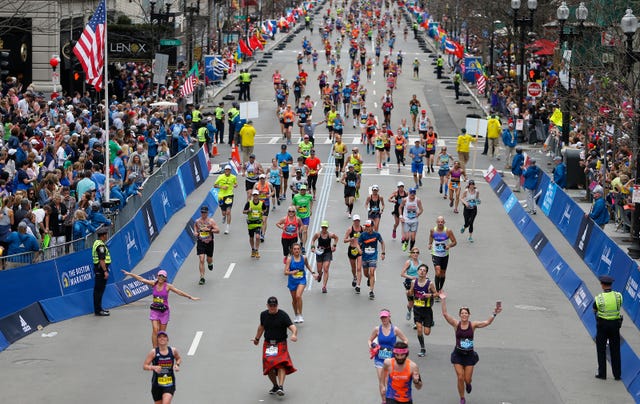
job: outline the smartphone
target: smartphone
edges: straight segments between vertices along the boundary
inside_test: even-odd
[[[497,301],[496,304],[496,309],[501,309],[502,305],[502,302],[501,301]]]

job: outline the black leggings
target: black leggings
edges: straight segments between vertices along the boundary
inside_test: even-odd
[[[296,243],[299,239],[296,237],[294,238],[281,238],[281,242],[283,250],[283,254],[286,258],[291,252],[291,249],[292,245]]]
[[[280,196],[280,192],[281,186],[280,184],[277,185],[273,183],[270,183],[273,185],[275,192],[276,200],[279,200]]]
[[[463,211],[464,222],[464,226],[465,228],[469,227],[469,234],[473,233],[473,229],[474,229],[473,225],[475,218],[477,214],[477,208],[469,208],[465,207]]]
[[[317,175],[309,175],[308,178],[308,187],[314,191],[314,195],[315,194],[318,177]]]
[[[405,160],[404,149],[400,150],[396,149],[394,149],[397,162],[398,165],[402,163],[403,165],[405,162]]]

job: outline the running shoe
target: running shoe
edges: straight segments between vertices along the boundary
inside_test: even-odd
[[[303,255],[306,254],[306,251],[304,247],[301,247],[301,251]]]
[[[255,257],[256,251],[254,250],[252,250],[251,255],[252,259],[253,258]]]
[[[280,396],[284,396],[285,394],[284,389],[283,391],[283,386],[278,386],[278,388],[276,392],[277,395]]]
[[[453,207],[453,200],[450,200],[449,207]]]
[[[422,179],[419,179],[419,186],[422,187],[423,186]]]
[[[229,234],[230,231],[229,226],[227,223],[224,233],[225,234]]]
[[[254,258],[255,257],[257,259],[261,258],[260,257],[260,255],[258,251],[256,251],[255,254]]]
[[[336,178],[336,182],[340,182],[340,178]]]
[[[460,233],[463,234],[465,230],[465,228],[463,225],[460,230]]]
[[[357,278],[356,280],[355,276],[352,281],[352,287],[356,287]]]
[[[199,285],[204,285],[205,283],[205,278],[200,278],[199,283]]]
[[[208,267],[209,270],[212,271],[213,271],[213,264],[209,264]]]
[[[464,398],[460,398],[460,404],[466,404],[466,399]]]
[[[396,237],[396,230],[393,230],[392,233],[392,238],[395,239]]]
[[[408,246],[408,242],[406,241],[405,240],[402,244],[402,251],[405,252],[407,251]]]
[[[264,236],[261,235],[260,238],[261,243],[263,243],[265,240]]]
[[[272,395],[277,393],[278,387],[279,386],[275,385],[272,387],[273,388],[269,390],[269,394],[271,394]]]
[[[358,286],[355,287],[355,292],[356,294],[360,294],[360,287]]]
[[[460,212],[456,209],[455,208],[453,212],[455,213],[453,214],[457,214]]]
[[[472,389],[472,385],[471,383],[467,383],[466,386],[466,391],[468,394],[471,393]]]
[[[472,243],[474,242],[473,238],[470,236],[469,235],[468,241]]]
[[[422,348],[418,354],[419,357],[425,357],[426,353],[426,349]]]
[[[439,189],[439,193],[442,194],[443,192],[443,188],[442,184],[440,184]]]
[[[299,323],[299,316],[297,315],[295,315],[293,322],[294,323]]]
[[[276,210],[276,206],[275,205],[272,207],[272,211],[275,211]],[[279,206],[279,201],[278,204]]]
[[[374,300],[375,299],[375,295],[373,291],[370,291],[369,294],[369,298],[370,300]]]
[[[298,322],[300,323],[304,323],[304,319],[302,315],[300,314],[298,317]]]
[[[325,294],[327,293],[327,288],[326,287],[322,287],[322,293]]]
[[[407,312],[406,316],[406,320],[409,321],[411,320],[411,309],[408,309]]]

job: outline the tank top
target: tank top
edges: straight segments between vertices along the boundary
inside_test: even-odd
[[[263,185],[259,182],[257,182],[254,189],[258,190],[259,194],[259,200],[263,202],[264,204],[268,206],[269,204],[270,190],[270,186],[266,181]]]
[[[368,210],[369,214],[379,214],[380,212],[380,197],[376,200],[373,199],[373,196],[369,201],[369,208]]]
[[[417,198],[412,201],[410,199],[406,199],[406,200],[403,212],[403,216],[405,220],[405,223],[416,223],[418,220],[418,207]]]
[[[420,260],[419,259],[417,264],[414,264],[414,261],[410,259],[409,262],[409,266],[406,272],[406,273],[408,276],[417,277],[418,275],[418,267],[422,264]]]
[[[198,218],[195,223],[197,228],[197,236],[199,241],[206,243],[210,242],[213,238],[213,234],[211,230],[209,223],[209,219],[203,220],[200,218]]]
[[[427,277],[427,281],[424,286],[419,286],[417,278],[414,284],[414,307],[432,307],[432,298],[428,298],[425,296],[429,293],[429,289],[431,282]]]
[[[396,202],[395,200],[396,209],[399,209],[400,204],[401,205],[403,198],[407,197],[408,195],[409,194],[405,191],[402,195],[399,191],[397,192],[396,193]]]
[[[255,170],[256,168],[255,164],[250,163],[246,163],[245,167],[246,175],[246,180],[250,182],[257,182],[258,178],[258,177]]]
[[[447,231],[447,226],[442,231],[438,231],[436,226],[433,230],[433,236],[432,255],[434,256],[443,257],[448,256],[449,252],[445,247],[449,238]]]
[[[396,341],[396,337],[393,324],[391,324],[390,334],[384,336],[383,332],[382,325],[379,326],[378,335],[378,345],[381,347],[377,354],[378,358],[383,360],[394,356],[392,351]]]
[[[435,146],[436,138],[435,132],[434,134],[427,134],[426,141],[426,150],[429,151],[430,151],[434,150]]]
[[[289,278],[295,280],[303,279],[305,275],[305,265],[304,256],[301,255],[299,261],[296,261],[294,256],[292,254],[291,258],[290,267],[290,271],[297,271],[293,274],[289,274]]]
[[[169,310],[168,299],[169,291],[167,287],[167,286],[166,282],[161,290],[157,290],[157,285],[154,285],[152,292],[152,302],[156,304],[164,304],[167,308],[167,313]]]
[[[401,136],[396,135],[395,140],[395,149],[399,151],[404,151],[404,136],[400,135]]]
[[[447,154],[440,154],[438,157],[438,161],[440,169],[444,171],[444,170],[448,171],[449,170],[449,166],[450,156]]]
[[[357,185],[357,174],[354,172],[347,172],[345,180],[345,185],[346,187],[355,188]]]
[[[331,233],[327,233],[325,238],[320,232],[320,236],[317,240],[316,254],[320,255],[326,251],[331,251]]]
[[[337,160],[343,160],[344,158],[344,154],[346,150],[346,145],[343,143],[335,143],[334,146],[334,158]]]
[[[419,130],[422,131],[427,131],[428,129],[428,118],[425,117],[423,120],[423,118],[419,118]]]
[[[269,172],[269,182],[274,185],[278,185],[279,186],[281,182],[280,179],[280,172],[279,168],[271,168]]]
[[[175,363],[175,358],[171,347],[168,347],[168,351],[167,354],[162,354],[159,347],[155,347],[155,355],[152,361],[152,365],[161,367],[162,369],[159,373],[153,372],[152,381],[152,385],[160,387],[170,387],[175,386],[175,377],[173,368]]]
[[[451,182],[460,182],[460,178],[462,174],[462,169],[460,168],[456,170],[451,170],[450,174],[451,176]]]
[[[397,402],[409,402],[411,399],[412,383],[413,377],[411,369],[411,361],[407,358],[404,364],[404,368],[402,370],[398,370],[395,358],[391,362],[391,368],[389,372],[387,384],[386,397],[394,400]]]
[[[350,242],[350,252],[353,256],[357,255],[359,250],[358,247],[358,241],[357,241],[362,231],[362,228],[358,231],[355,230],[353,226],[352,225],[349,235],[350,238],[355,240]]]
[[[293,239],[297,238],[298,234],[298,219],[296,215],[292,220],[287,214],[283,227],[282,239]]]
[[[466,201],[468,205],[468,209],[476,209],[477,207],[477,191],[474,191],[473,193],[468,190],[467,189],[466,200]]]
[[[459,322],[455,332],[456,338],[456,349],[463,351],[467,353],[473,352],[474,348],[474,331],[470,322],[467,329],[461,329],[461,322]]]

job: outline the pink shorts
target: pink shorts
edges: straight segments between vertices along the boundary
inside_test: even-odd
[[[158,321],[161,322],[159,323],[164,325],[168,324],[170,317],[170,309],[168,309],[164,312],[162,312],[154,310],[150,310],[150,320],[154,321]]]

